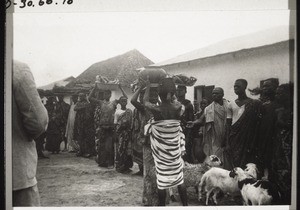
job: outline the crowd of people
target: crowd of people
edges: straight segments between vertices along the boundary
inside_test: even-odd
[[[120,85],[122,96],[111,101],[112,91],[99,89],[97,81],[89,94],[81,92],[72,96],[70,105],[65,102],[62,96],[48,96],[45,107],[48,113],[49,124],[47,128],[32,135],[36,142],[36,150],[40,158],[47,158],[42,151],[46,150],[56,154],[60,152],[61,145],[64,141],[64,150],[86,158],[94,157],[98,166],[116,170],[121,173],[129,173],[135,162],[139,167],[139,171],[135,174],[143,176],[143,206],[162,206],[166,204],[166,190],[177,185],[182,205],[188,205],[187,194],[183,174],[184,161],[191,163],[202,163],[208,155],[217,155],[224,163],[224,168],[230,170],[237,166],[241,167],[248,163],[255,163],[262,169],[262,179],[267,179],[278,185],[282,195],[282,204],[291,204],[291,180],[293,117],[293,85],[289,83],[279,85],[279,80],[271,78],[264,80],[261,87],[249,91],[254,95],[259,95],[259,99],[254,99],[246,95],[247,83],[246,79],[237,79],[233,84],[237,99],[232,101],[226,100],[224,90],[220,87],[214,88],[212,92],[212,102],[204,98],[198,103],[192,104],[186,97],[186,87],[181,85],[176,86],[173,80],[169,78],[164,78],[158,87],[152,88],[149,80],[139,83],[130,101],[135,110],[127,109],[128,97]]]

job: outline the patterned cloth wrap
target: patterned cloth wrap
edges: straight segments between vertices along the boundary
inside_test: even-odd
[[[145,127],[145,135],[150,135],[152,154],[154,161],[156,170],[157,180],[158,189],[167,189],[178,185],[183,184],[183,171],[184,163],[181,157],[182,152],[185,150],[185,137],[182,131],[179,120],[162,120],[160,121],[150,121]]]

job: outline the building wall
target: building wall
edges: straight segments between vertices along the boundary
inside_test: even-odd
[[[185,63],[171,65],[163,67],[166,71],[172,74],[178,74],[182,73],[188,76],[193,76],[197,78],[195,86],[202,85],[208,86],[213,84],[217,87],[222,87],[224,90],[226,99],[231,100],[235,99],[236,95],[234,94],[233,85],[235,80],[241,78],[248,80],[248,88],[252,89],[259,86],[261,80],[273,77],[279,79],[280,84],[293,81],[293,58],[294,54],[289,41],[279,43],[267,46],[245,50],[235,52],[203,59],[192,61]],[[194,101],[194,87],[188,87],[187,94],[187,99]],[[250,96],[249,91],[248,94]]]

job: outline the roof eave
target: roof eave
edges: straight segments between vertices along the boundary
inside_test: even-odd
[[[145,67],[150,68],[161,68],[175,65],[182,64],[199,60],[202,60],[210,58],[224,55],[233,53],[245,51],[253,49],[258,49],[264,47],[273,45],[285,42],[294,41],[294,39],[288,39],[286,40],[280,41],[275,43],[264,45],[259,46],[250,48],[246,48],[234,51],[231,51],[224,53],[217,54],[209,56],[197,58],[196,59],[192,59],[183,61],[160,65],[154,64]]]

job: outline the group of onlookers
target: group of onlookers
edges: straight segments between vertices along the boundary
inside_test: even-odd
[[[114,168],[121,173],[129,173],[134,161],[138,164],[139,170],[138,174],[143,175],[143,205],[148,206],[165,205],[166,189],[177,185],[183,205],[187,205],[187,197],[182,175],[183,160],[192,163],[201,163],[208,155],[217,155],[224,163],[224,169],[230,169],[252,162],[257,164],[263,171],[263,179],[268,179],[278,186],[282,194],[282,204],[291,204],[291,181],[293,118],[293,84],[279,84],[278,80],[273,78],[264,80],[261,87],[249,91],[254,95],[260,95],[259,99],[249,98],[246,93],[247,81],[243,79],[236,80],[234,84],[234,91],[237,96],[237,100],[229,101],[224,98],[224,90],[220,87],[214,88],[212,92],[212,102],[204,99],[194,106],[185,98],[186,92],[186,87],[180,85],[176,87],[173,82],[167,79],[162,83],[160,89],[151,87],[147,81],[137,87],[130,101],[135,108],[133,111],[126,107],[128,98],[120,84],[119,87],[123,95],[119,99],[111,100],[111,91],[98,88],[98,81],[88,95],[83,92],[72,96],[70,105],[65,102],[62,96],[49,96],[47,102],[44,107],[35,86],[31,72],[26,64],[15,62],[13,76],[13,200],[13,206],[39,205],[39,199],[35,176],[36,172],[37,155],[44,158],[43,149],[50,151],[54,154],[59,152],[62,141],[64,144],[64,149],[86,158],[95,156],[98,166],[110,169]],[[36,142],[37,153],[34,145],[33,138]],[[116,109],[119,103],[121,109]]]
[[[278,79],[270,78],[263,81],[261,87],[249,91],[253,95],[260,95],[258,100],[250,98],[246,95],[247,81],[243,79],[236,80],[234,84],[234,89],[237,99],[230,102],[223,98],[224,92],[222,88],[216,87],[212,92],[212,96],[213,102],[207,106],[199,117],[195,120],[188,123],[189,127],[193,127],[200,126],[198,140],[202,141],[201,143],[203,151],[206,155],[217,155],[224,163],[224,168],[230,170],[234,167],[242,167],[249,163],[253,163],[257,164],[262,172],[262,179],[267,179],[276,184],[281,192],[282,196],[281,204],[289,204],[291,201],[291,170],[293,130],[293,84],[289,83],[279,85]],[[197,149],[201,151],[201,146]]]
[[[282,190],[285,197],[285,204],[290,200],[292,130],[292,94],[293,88],[291,84],[283,84],[279,86],[278,79],[269,78],[263,81],[261,87],[249,91],[253,95],[259,95],[259,99],[249,98],[246,93],[247,81],[243,79],[235,80],[234,89],[237,99],[230,102],[224,98],[224,91],[220,86],[213,89],[211,102],[204,98],[197,104],[192,104],[186,97],[186,87],[181,85],[177,86],[172,100],[180,103],[182,107],[180,114],[180,125],[185,136],[185,152],[182,160],[192,163],[202,163],[207,155],[217,155],[224,163],[224,168],[229,170],[237,166],[243,166],[251,161],[255,163],[263,170],[263,178],[272,180],[277,183]],[[77,156],[90,157],[95,156],[96,161],[100,167],[115,168],[118,172],[125,173],[129,172],[135,161],[139,167],[138,175],[144,175],[144,194],[143,199],[144,205],[158,205],[158,190],[156,180],[156,170],[153,157],[153,146],[148,135],[145,135],[144,126],[154,117],[150,107],[144,106],[145,88],[141,86],[136,89],[131,99],[131,103],[135,107],[133,111],[126,107],[128,98],[120,85],[119,86],[123,94],[119,99],[111,100],[111,90],[100,90],[95,82],[95,86],[89,94],[81,93],[72,97],[71,108],[59,97],[57,103],[51,96],[47,102],[46,106],[49,116],[49,123],[46,135],[46,149],[55,153],[59,151],[60,144],[65,138],[68,142],[69,152],[77,152]],[[149,102],[154,105],[162,104],[158,88],[149,88]],[[120,103],[120,109],[116,108]]]

